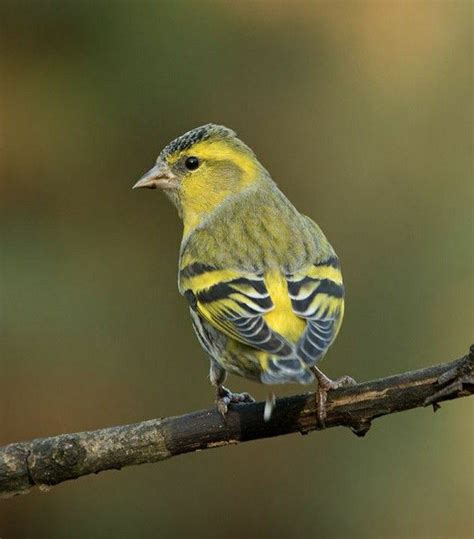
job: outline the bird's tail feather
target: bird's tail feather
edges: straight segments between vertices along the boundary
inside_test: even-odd
[[[265,384],[275,384],[292,383],[309,384],[314,381],[314,375],[305,363],[298,358],[293,357],[277,358],[273,357],[268,360],[268,363],[264,371],[261,376],[261,382]]]

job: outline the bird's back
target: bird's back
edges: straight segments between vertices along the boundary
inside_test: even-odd
[[[267,271],[276,270],[286,274],[300,270],[305,264],[325,259],[335,254],[319,227],[309,218],[300,213],[270,179],[264,187],[260,186],[226,202],[195,230],[187,237],[183,238],[180,268],[192,259],[201,259],[216,267],[239,269],[243,271]]]
[[[192,301],[201,301],[200,315],[210,331],[224,331],[228,337],[225,348],[217,359],[224,363],[223,367],[231,371],[227,362],[239,363],[234,370],[255,371],[254,361],[260,366],[260,380],[267,383],[299,382],[308,383],[314,378],[309,370],[312,360],[308,358],[312,351],[314,362],[323,355],[335,336],[342,317],[342,308],[332,309],[339,317],[327,336],[308,335],[309,325],[306,313],[298,310],[298,298],[309,295],[295,285],[299,282],[306,286],[308,278],[291,277],[313,271],[327,277],[324,262],[337,260],[334,251],[317,225],[309,218],[300,214],[270,179],[265,189],[251,189],[242,196],[229,200],[205,222],[183,240],[181,255],[179,284],[182,294],[193,294]],[[234,312],[236,304],[248,310],[242,314],[242,334],[221,321],[224,312]],[[257,317],[266,328],[256,335],[261,339],[252,340],[251,331],[244,332],[246,323],[249,328],[258,328]],[[263,340],[275,339],[274,348],[259,343]],[[329,312],[331,299],[324,296]],[[303,340],[306,348],[298,351]],[[320,347],[314,350],[314,342]]]

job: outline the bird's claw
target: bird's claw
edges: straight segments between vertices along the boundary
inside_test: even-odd
[[[344,387],[356,385],[356,381],[351,377],[347,375],[341,377],[335,380],[332,380],[325,375],[318,369],[315,368],[314,373],[318,381],[318,385],[316,393],[317,407],[317,416],[318,422],[321,428],[325,428],[325,421],[327,413],[326,409],[327,395],[328,391]]]
[[[352,386],[357,384],[357,382],[351,377],[347,375],[345,375],[333,381],[330,381],[330,383],[328,387],[328,390],[341,388],[342,387],[347,387]]]
[[[228,412],[228,408],[231,403],[252,403],[256,401],[250,394],[246,392],[240,393],[234,393],[229,390],[223,386],[220,386],[217,390],[216,400],[217,410],[224,418]]]

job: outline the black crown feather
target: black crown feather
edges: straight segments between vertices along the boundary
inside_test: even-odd
[[[230,129],[224,126],[212,124],[206,124],[206,125],[195,128],[185,133],[174,140],[165,147],[160,154],[160,158],[165,158],[173,154],[191,148],[195,143],[214,138],[228,138],[235,137],[236,133]]]

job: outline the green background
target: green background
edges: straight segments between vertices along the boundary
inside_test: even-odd
[[[176,290],[176,266],[181,228],[173,207],[159,192],[131,191],[132,184],[151,166],[162,146],[184,131],[210,121],[230,126],[251,146],[296,207],[320,223],[341,257],[347,290],[347,309],[342,331],[322,367],[332,377],[348,374],[361,381],[450,360],[465,353],[472,339],[473,312],[472,53],[472,5],[469,1],[435,2],[205,2],[43,1],[5,1],[0,4],[1,86],[0,218],[1,239],[0,444],[183,413],[212,405],[207,362],[193,334],[186,305]],[[166,462],[102,474],[0,502],[0,538],[193,537],[472,538],[473,404],[467,400],[448,403],[434,416],[429,408],[380,419],[365,439],[358,439],[347,430],[336,429],[304,437],[295,435],[183,456]],[[232,377],[228,386],[264,397],[266,388]],[[278,388],[279,395],[300,391],[300,386]]]

